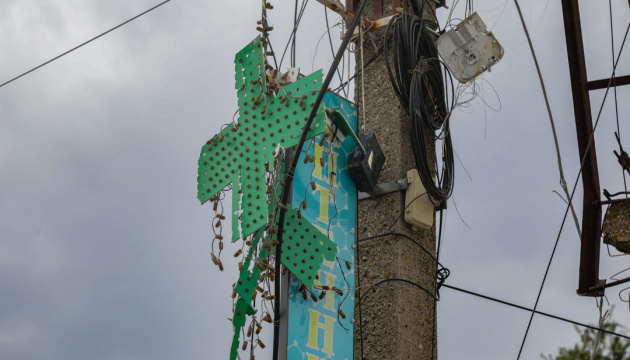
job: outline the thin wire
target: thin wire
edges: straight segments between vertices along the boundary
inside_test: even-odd
[[[116,26],[92,38],[69,50],[39,65],[7,81],[2,84],[0,84],[0,88],[24,76],[29,74],[38,69],[68,54],[109,33],[146,14],[152,11],[172,0],[166,0],[153,7],[139,14]]]
[[[388,279],[384,279],[377,282],[373,284],[375,287],[388,282],[402,282],[416,287],[424,292],[430,296],[435,300],[439,300],[439,298],[420,285],[416,283],[406,279],[398,278],[390,278]],[[359,299],[358,303],[354,306],[356,307],[363,301],[365,297],[371,293],[372,292],[368,291],[362,295]]]
[[[332,40],[332,38],[330,32],[330,27],[328,18],[327,13],[328,8],[324,6],[324,7],[326,26],[329,42],[332,55],[335,56]],[[343,81],[343,77],[341,73],[340,74],[339,69],[336,69],[336,70],[341,84]],[[343,94],[344,92],[344,97],[348,98],[345,88],[342,88]],[[342,59],[342,64],[343,64],[344,61]],[[342,66],[342,70],[343,70],[343,66]]]
[[[296,29],[295,33],[292,34],[293,38],[291,48],[291,67],[295,67],[295,60],[296,62],[295,55],[296,44],[297,28],[298,25],[297,18],[298,2],[297,0],[295,1],[294,22],[294,28]]]
[[[359,269],[360,253],[360,240],[355,241],[355,267],[356,281],[355,302],[357,295],[360,299],[361,293],[361,282],[360,271],[356,271]],[[359,338],[360,346],[360,359],[364,359],[363,333],[362,318],[362,310],[360,302],[358,306]],[[348,76],[350,73],[350,56],[348,51]],[[355,229],[358,228],[358,217],[355,217]],[[358,200],[355,199],[355,206],[359,207],[358,206]],[[345,22],[342,22],[344,29],[345,31]]]
[[[362,125],[362,131],[365,131],[366,120],[365,111],[365,86],[364,73],[362,70],[361,75],[361,84],[362,106],[362,116],[363,120]],[[359,28],[360,47],[361,67],[362,69],[363,67],[363,28],[362,23]]]
[[[350,73],[351,63],[350,65],[351,59],[351,54],[350,49],[347,49],[347,56],[346,54],[347,62],[347,76],[350,77]],[[350,91],[350,87],[349,82],[352,79],[350,78],[344,83],[340,84],[340,85],[344,90],[346,83],[348,86],[348,92]],[[345,33],[346,27],[345,29],[346,25],[345,21],[342,21],[342,29]]]
[[[392,86],[401,104],[410,118],[410,129],[411,147],[420,178],[433,204],[437,206],[452,195],[454,180],[454,159],[449,119],[455,102],[454,86],[451,75],[439,58],[435,44],[435,38],[427,29],[431,21],[406,12],[395,16],[389,21],[384,35],[385,63]],[[430,161],[426,143],[427,133],[431,133],[433,140],[442,139],[442,165],[440,170],[436,161]],[[392,59],[390,64],[388,46],[391,42]]]
[[[436,261],[436,277],[437,277],[439,262],[440,253],[442,241],[443,229],[443,211],[445,210],[440,210],[440,214],[439,221],[440,227],[437,246]],[[437,329],[436,330],[437,307],[437,301],[434,300],[433,315],[432,335],[431,350],[431,359],[434,359],[436,343],[435,342],[435,337]],[[435,287],[435,293],[438,294],[438,283],[436,278]]]
[[[267,4],[266,0],[262,0],[261,19],[262,24],[265,29],[264,30],[263,37],[266,39],[270,49],[274,63],[276,69],[278,69],[278,65],[274,50],[267,32],[268,21],[267,12],[266,6]],[[265,46],[265,52],[266,50],[266,44]]]
[[[355,270],[357,281],[357,294],[360,300],[361,296],[361,290],[360,271],[356,271],[359,262],[360,256],[359,244],[361,240],[359,239],[356,243],[356,248],[355,259],[356,261],[355,266]],[[358,306],[359,320],[359,325],[360,347],[360,352],[361,356],[360,359],[363,360],[364,358],[363,334],[362,323],[362,316],[361,305],[360,301]],[[355,228],[358,228],[358,216],[355,220]],[[358,208],[358,201],[356,201],[356,205]]]
[[[398,216],[392,223],[388,228],[388,231],[392,230],[391,229],[402,216],[405,212],[408,207],[417,199],[427,194],[426,192],[423,193],[417,196],[408,203],[403,210]]]
[[[615,65],[605,93],[592,131],[587,144],[585,153],[581,161],[578,173],[571,195],[568,200],[570,204],[577,188],[578,182],[581,176],[583,167],[587,157],[588,151],[594,137],[595,131],[598,125],[602,112],[617,66],[630,29],[630,23],[629,23],[620,49],[616,60]],[[535,311],[537,307],[555,252],[567,217],[570,206],[567,206],[560,229],[555,242],[538,294],[535,305],[533,310]],[[528,324],[521,346],[517,360],[520,356],[530,328],[535,312],[532,312]]]
[[[308,0],[303,0],[301,7],[300,12],[295,23],[291,34],[288,40],[282,55],[278,69],[280,69],[282,65],[284,58],[289,47],[292,43],[292,41],[296,33],[300,23],[303,14],[307,4],[308,4]]]
[[[612,8],[612,4],[611,0],[609,0],[609,9],[610,21],[611,43],[611,60],[613,67],[615,63],[614,38]],[[617,90],[616,85],[613,90],[614,92],[615,113],[616,117],[616,121],[617,133],[621,136],[619,120],[618,104],[617,97]]]
[[[615,63],[614,38],[612,9],[612,5],[611,0],[609,0],[610,27],[611,37],[611,59],[613,67]],[[619,144],[621,149],[621,133],[620,129],[619,116],[617,96],[617,89],[615,85],[614,89],[614,100],[615,106],[616,124]],[[622,166],[622,174],[624,186],[624,189],[626,193],[626,207],[630,217],[630,203],[628,195],[628,190],[626,178],[626,173]],[[615,77],[613,73],[614,78]]]
[[[417,241],[409,236],[402,233],[392,232],[390,233],[386,233],[378,235],[371,236],[363,238],[357,240],[357,243],[369,240],[390,236],[399,236],[405,238],[413,243],[419,247],[428,255],[435,261],[438,267],[444,267],[439,261],[437,257],[435,256]]]
[[[568,200],[569,196],[563,171],[562,161],[553,117],[540,68],[538,62],[531,39],[522,14],[521,9],[518,3],[518,0],[514,0],[526,37],[528,41],[530,50],[534,61],[542,90],[550,122],[556,151],[560,180],[560,184]],[[574,220],[579,237],[581,238],[581,233],[580,226],[577,215],[571,202],[569,202],[570,207]]]
[[[362,74],[363,69],[366,68],[383,53],[383,46],[381,46],[378,50],[376,54],[371,57],[365,64],[363,68],[361,68],[357,69],[353,75],[346,81],[333,90],[333,92],[336,92],[343,87],[345,87],[347,84],[349,88],[349,82],[359,75],[361,72]],[[350,60],[348,56],[348,75],[350,72]]]
[[[599,329],[596,336],[594,345],[591,353],[590,360],[594,360],[596,355],[597,349],[600,343],[600,337],[601,331],[604,326],[605,321],[608,316],[609,312],[608,310],[603,314],[602,314],[604,298],[600,296],[600,300],[599,304],[596,297],[595,300],[598,305],[599,311],[599,319],[598,323],[599,325]]]
[[[583,327],[594,330],[600,330],[599,328],[562,317],[539,311],[495,298],[485,295],[446,284],[443,284],[443,287],[458,291],[492,301],[523,310],[531,312],[558,320],[566,322]],[[606,333],[630,340],[630,336],[628,336],[610,331],[605,329],[601,329],[602,332]]]

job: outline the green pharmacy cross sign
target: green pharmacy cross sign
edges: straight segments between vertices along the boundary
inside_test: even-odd
[[[284,86],[271,86],[272,82],[279,81],[271,76],[272,70],[266,62],[260,36],[235,55],[235,86],[238,91],[239,119],[237,124],[232,123],[206,143],[202,148],[198,164],[198,198],[203,204],[232,182],[235,190],[232,199],[232,241],[245,238],[267,223],[269,210],[266,205],[265,164],[273,160],[272,154],[277,147],[287,148],[297,145],[303,127],[314,104],[322,79],[321,70]],[[319,110],[308,134],[309,139],[323,132],[325,128],[325,114]]]
[[[320,88],[323,75],[321,70],[290,83],[265,61],[264,47],[259,36],[235,55],[235,87],[237,91],[239,114],[238,123],[229,124],[202,147],[198,165],[198,199],[204,204],[232,183],[232,242],[254,235],[234,290],[240,296],[236,300],[233,324],[235,329],[230,358],[236,359],[241,328],[246,324],[246,315],[253,315],[258,311],[252,306],[254,290],[259,282],[263,268],[252,266],[253,250],[257,249],[261,239],[265,242],[256,259],[266,259],[270,252],[272,238],[263,235],[269,220],[270,212],[274,211],[282,183],[275,187],[267,187],[267,173],[277,155],[278,146],[286,149],[297,145]],[[312,287],[323,260],[334,261],[338,246],[287,204],[283,204],[287,209],[282,259],[277,259],[308,287]],[[310,127],[307,140],[323,133],[326,127],[326,116],[321,105]],[[268,198],[268,191],[275,192]]]

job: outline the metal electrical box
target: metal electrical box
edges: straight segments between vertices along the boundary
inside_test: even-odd
[[[423,229],[428,229],[433,226],[434,218],[434,206],[429,197],[416,169],[412,169],[407,172],[407,178],[408,186],[406,191],[405,200],[406,210],[405,208],[404,218],[406,222],[416,227]]]
[[[359,191],[369,193],[373,191],[377,184],[377,181],[385,161],[385,157],[380,147],[373,131],[363,131],[358,137],[365,150],[362,153],[359,147],[355,147],[353,154],[348,166],[350,171],[350,174]]]

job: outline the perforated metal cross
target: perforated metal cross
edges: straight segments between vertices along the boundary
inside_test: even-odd
[[[302,78],[275,91],[270,90],[266,83],[272,80],[271,71],[267,69],[260,36],[235,55],[235,86],[238,91],[239,117],[238,124],[231,124],[210,140],[202,147],[198,165],[198,198],[203,204],[229,184],[233,183],[233,191],[232,241],[248,236],[267,223],[268,209],[266,205],[265,163],[272,161],[272,152],[279,145],[286,149],[297,144],[303,127],[314,104],[322,79],[321,70]],[[308,139],[323,132],[325,128],[325,115],[320,108],[308,134]],[[239,218],[241,226],[239,230]]]
[[[295,210],[288,208],[285,217],[285,224],[282,248],[282,264],[286,267],[301,281],[309,288],[312,288],[317,273],[318,273],[324,257],[329,261],[334,261],[337,253],[337,245],[306,220],[299,215]]]

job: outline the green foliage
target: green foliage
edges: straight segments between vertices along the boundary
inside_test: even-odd
[[[547,356],[541,354],[541,357],[546,360],[590,360],[592,350],[597,338],[598,330],[588,329],[581,330],[579,327],[575,327],[580,337],[581,341],[570,348],[561,347],[558,351],[558,355],[554,356],[551,355]],[[600,340],[594,360],[630,360],[630,340],[606,333],[600,333]],[[609,321],[604,324],[603,329],[618,333],[623,333],[626,328],[622,325],[613,321]]]

